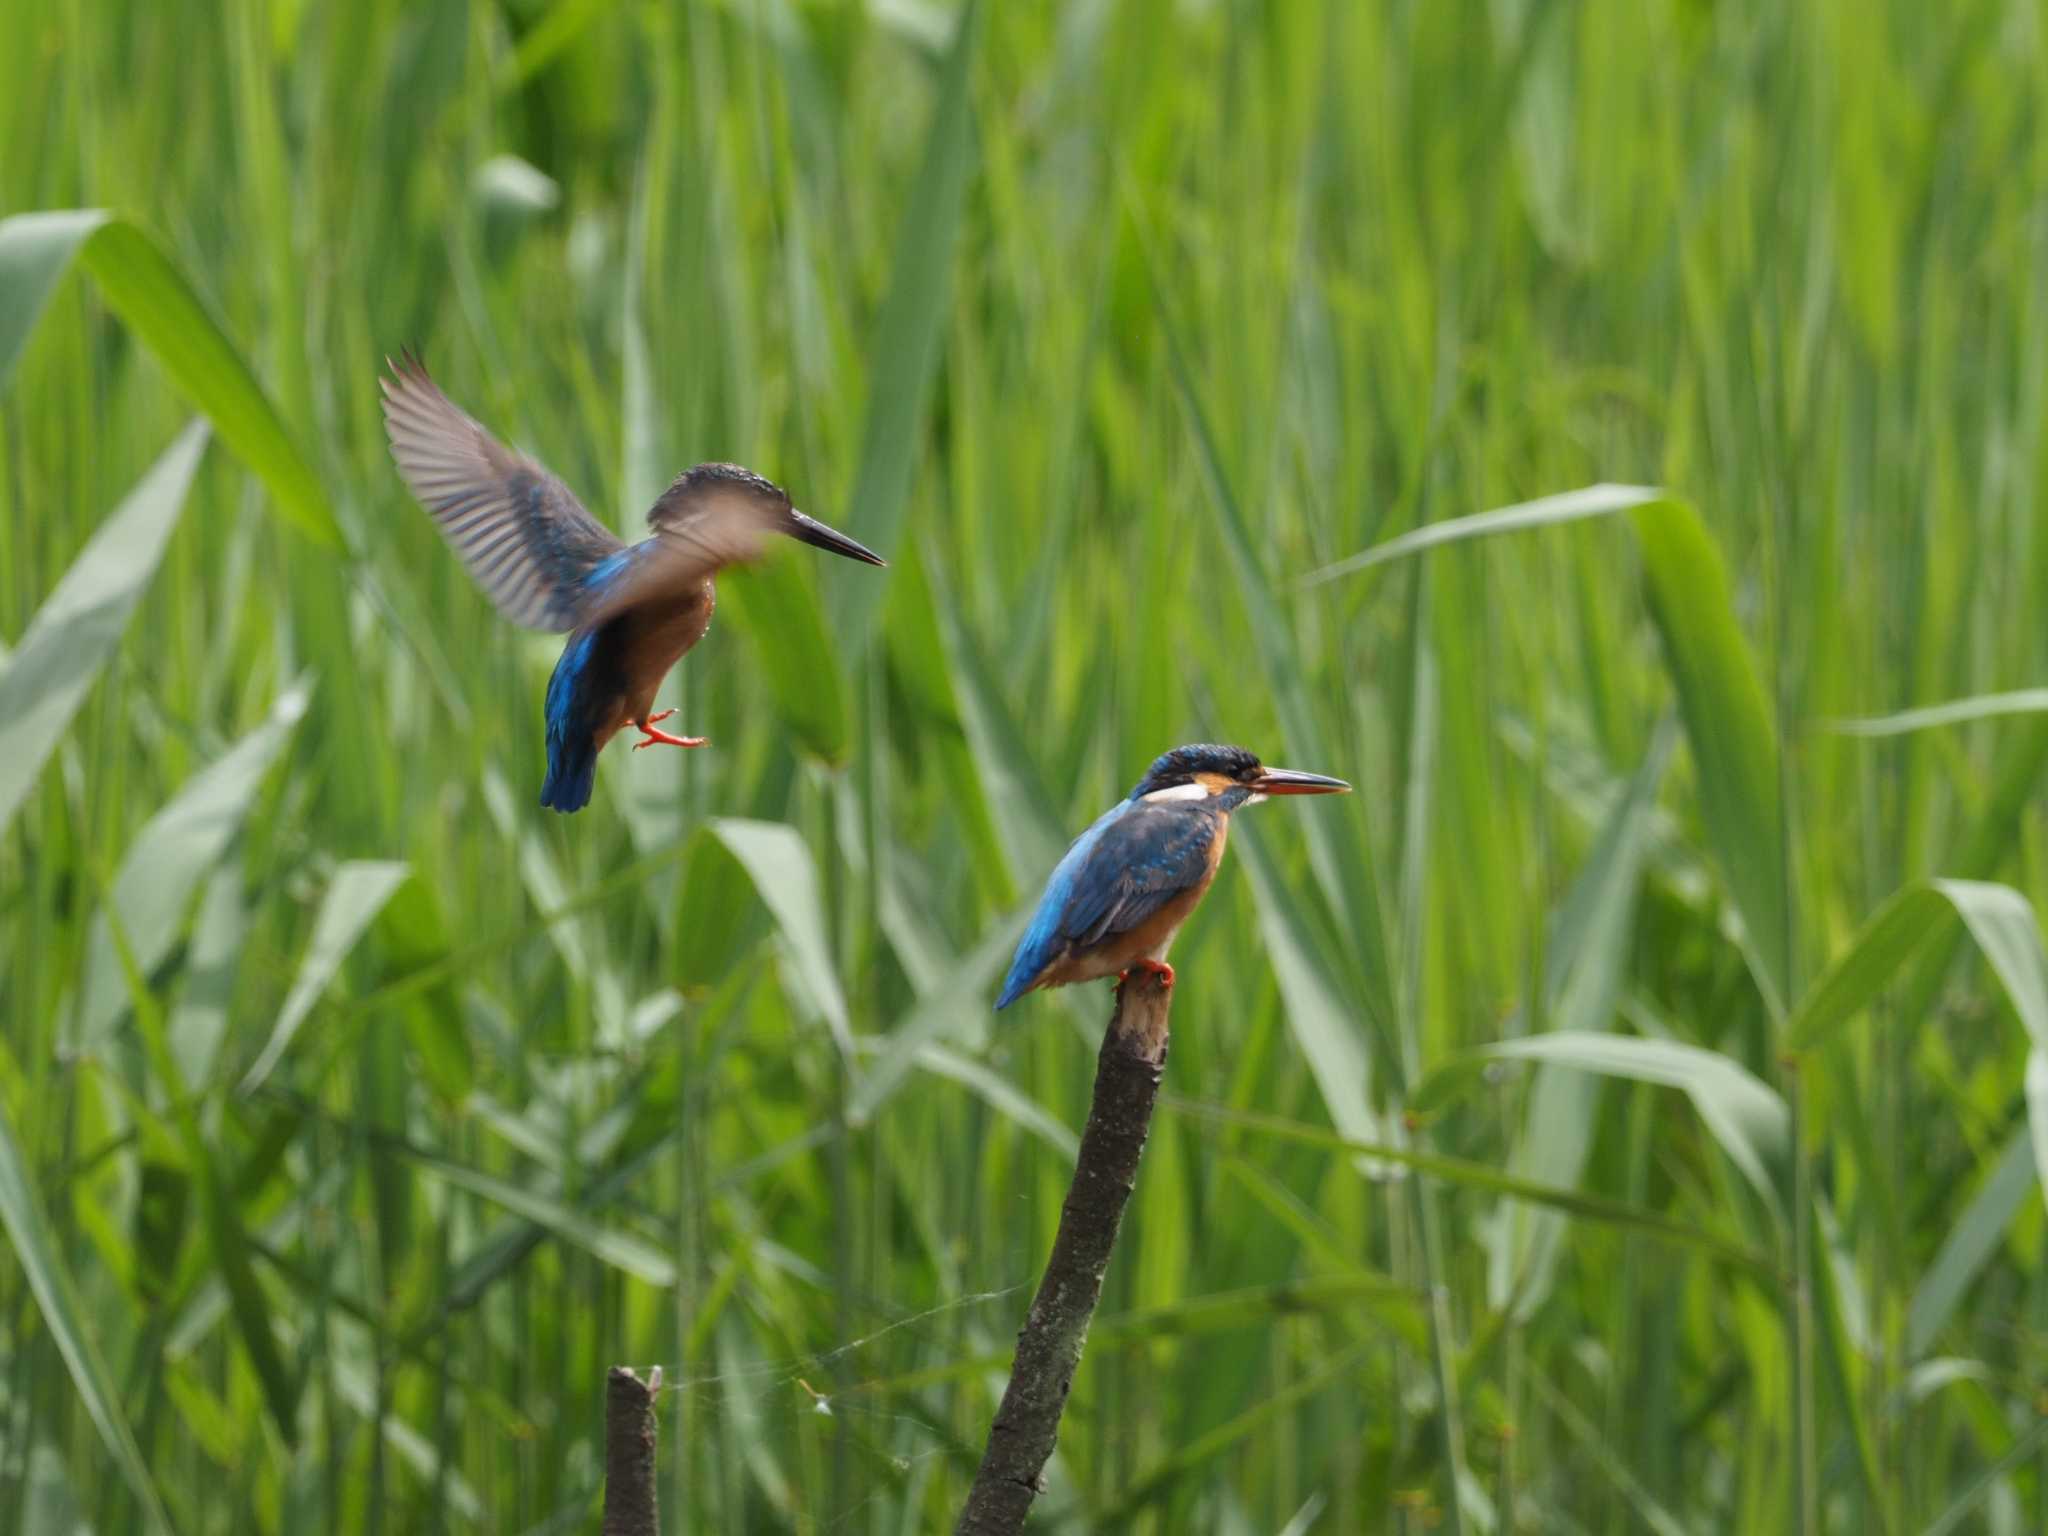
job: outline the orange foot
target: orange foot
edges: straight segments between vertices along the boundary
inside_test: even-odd
[[[1159,975],[1163,987],[1172,988],[1176,979],[1174,969],[1164,961],[1145,958],[1137,961],[1127,970],[1119,974],[1119,982],[1127,980],[1133,971],[1144,971]]]
[[[674,715],[676,710],[670,709],[633,723],[643,734],[643,739],[633,744],[633,750],[638,750],[654,744],[668,744],[686,748],[707,745],[707,738],[678,736],[656,729],[658,723]]]

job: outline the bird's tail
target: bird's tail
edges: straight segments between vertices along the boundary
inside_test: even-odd
[[[590,664],[598,639],[598,630],[587,628],[576,633],[565,648],[550,676],[544,707],[548,767],[541,796],[541,805],[565,813],[581,810],[591,799],[600,743],[591,726],[592,710],[585,696]]]
[[[542,806],[566,813],[580,810],[591,800],[597,763],[597,744],[591,732],[565,730],[551,724],[547,734],[548,767],[541,795]]]

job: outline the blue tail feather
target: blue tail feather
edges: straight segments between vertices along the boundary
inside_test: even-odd
[[[589,666],[596,645],[597,631],[585,631],[573,637],[555,666],[546,692],[545,713],[548,768],[539,803],[566,814],[582,809],[592,797],[598,752],[595,732],[582,705],[587,688]]]
[[[995,1009],[1001,1012],[1035,987],[1048,966],[1055,960],[1070,935],[1064,931],[1068,908],[1089,855],[1107,828],[1130,809],[1129,802],[1120,802],[1102,815],[1073,842],[1049,878],[1040,902],[1015,954]]]
[[[572,740],[550,728],[548,739],[548,769],[541,793],[541,805],[565,813],[581,810],[592,797],[597,761],[594,739],[589,733],[578,733]]]
[[[1013,964],[1012,970],[995,1005],[995,1010],[1000,1011],[1008,1007],[1029,990],[1032,984],[1036,979],[1035,975],[1020,974],[1021,967]]]

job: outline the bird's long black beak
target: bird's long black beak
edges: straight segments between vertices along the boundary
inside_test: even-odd
[[[1344,793],[1352,789],[1349,784],[1337,778],[1308,772],[1276,768],[1265,768],[1252,785],[1255,792],[1268,795],[1298,795]]]
[[[790,536],[808,544],[848,558],[879,566],[885,566],[887,561],[854,539],[792,508],[789,515],[792,521]]]

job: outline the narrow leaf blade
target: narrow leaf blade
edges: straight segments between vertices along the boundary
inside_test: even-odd
[[[1660,634],[1695,765],[1702,818],[1741,924],[1752,972],[1774,1014],[1781,1013],[1789,1000],[1790,950],[1778,745],[1764,689],[1739,624],[1725,562],[1695,509],[1678,501],[1662,501],[1638,505],[1630,512],[1642,557],[1652,615]]]
[[[126,220],[113,219],[101,225],[86,242],[81,259],[97,281],[107,303],[148,347],[183,391],[209,416],[224,443],[262,480],[282,514],[311,539],[333,550],[345,544],[319,479],[302,454],[246,362],[208,312],[188,282],[148,235]]]
[[[408,875],[408,865],[394,861],[352,861],[340,865],[324,897],[305,956],[263,1050],[242,1079],[241,1091],[246,1094],[258,1088],[280,1061],[312,1007],[333,980],[347,956]]]
[[[18,214],[0,221],[0,390],[4,390],[15,366],[50,297],[83,242],[111,217],[104,210],[64,210]]]
[[[77,1293],[35,1189],[35,1182],[13,1134],[4,1101],[0,1099],[0,1220],[33,1296],[91,1420],[154,1531],[169,1533],[169,1520],[121,1407],[114,1377],[84,1325]]]
[[[1660,500],[1665,493],[1653,487],[1601,483],[1491,510],[1428,524],[1310,573],[1299,584],[1307,588],[1348,574],[1458,542],[1609,515]]]
[[[154,574],[186,497],[206,439],[205,424],[196,422],[182,432],[99,529],[32,619],[18,648],[0,670],[0,832],[7,827],[117,643],[136,604]]]

